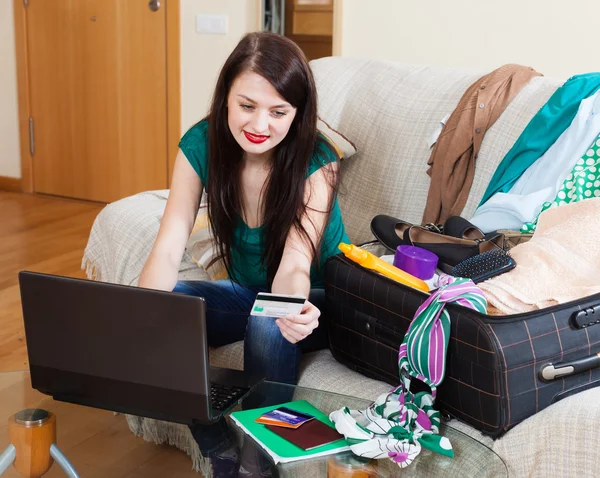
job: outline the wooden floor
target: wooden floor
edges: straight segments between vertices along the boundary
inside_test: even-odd
[[[48,197],[4,192],[0,191],[0,372],[27,370],[28,366],[17,274],[21,269],[82,278],[86,275],[80,268],[83,253],[92,224],[104,205]],[[58,444],[82,476],[102,478],[174,478],[201,477],[202,475],[191,470],[192,462],[186,454],[168,445],[155,445],[133,435],[129,430],[124,416],[101,410],[56,402],[32,389],[27,374],[18,373],[0,374],[0,453],[8,443],[7,426],[8,416],[23,408],[44,407],[55,412],[57,416]],[[47,475],[54,477],[65,476],[63,471],[55,464]],[[20,476],[10,467],[5,476]]]
[[[55,401],[31,388],[28,373],[20,372],[0,374],[0,453],[9,444],[7,418],[17,411],[26,408],[41,408],[52,412],[56,415],[57,445],[69,460],[81,477],[92,478],[201,478],[202,475],[193,471],[191,459],[184,453],[168,445],[157,445],[136,436],[129,430],[125,417],[108,411]],[[66,473],[55,463],[44,478],[64,478]],[[2,478],[16,478],[22,476],[11,466]]]
[[[21,269],[75,277],[86,277],[80,267],[83,253],[91,227],[96,216],[102,209],[103,205],[57,198],[5,192],[0,191],[0,372],[18,370],[27,370],[28,366],[18,283],[18,273]]]

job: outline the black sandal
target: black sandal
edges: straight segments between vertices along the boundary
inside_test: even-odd
[[[379,242],[394,253],[399,245],[412,245],[408,236],[409,229],[415,225],[388,215],[378,215],[373,218],[370,225],[372,233]],[[442,227],[431,224],[425,227],[435,233],[442,234]]]
[[[473,240],[438,234],[434,233],[428,229],[420,226],[413,226],[409,230],[407,234],[410,244],[430,251],[437,255],[440,263],[450,266],[454,266],[463,261],[479,254],[493,249],[502,248],[503,238],[503,234],[490,234],[489,237],[478,238]]]

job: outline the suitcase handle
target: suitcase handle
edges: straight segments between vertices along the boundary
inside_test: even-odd
[[[543,366],[540,372],[541,378],[546,381],[551,381],[558,378],[583,372],[593,368],[600,367],[600,353],[598,353],[579,360],[565,363],[551,364],[547,364]]]
[[[586,308],[577,312],[572,315],[571,320],[572,325],[576,328],[585,328],[590,326],[595,325],[600,323],[600,304],[594,306]]]

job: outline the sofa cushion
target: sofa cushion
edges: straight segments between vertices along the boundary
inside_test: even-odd
[[[243,341],[239,341],[234,343],[219,347],[210,347],[209,352],[210,364],[215,367],[239,370],[243,370]]]
[[[356,397],[368,400],[375,400],[380,394],[390,390],[390,385],[380,381],[368,378],[351,370],[334,359],[329,349],[304,354],[300,368],[298,385],[304,387],[332,392]],[[243,341],[238,342],[217,348],[210,348],[210,362],[211,366],[243,370]]]

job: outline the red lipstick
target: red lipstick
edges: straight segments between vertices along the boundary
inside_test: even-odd
[[[269,137],[270,136],[262,135],[256,135],[243,131],[245,136],[248,140],[249,141],[255,144],[260,144],[266,141]]]

